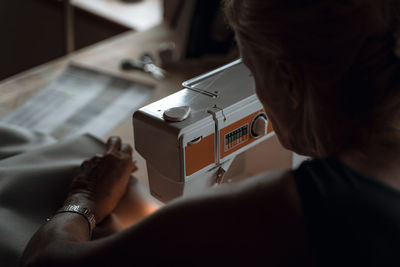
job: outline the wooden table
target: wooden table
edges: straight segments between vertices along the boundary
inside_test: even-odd
[[[173,40],[176,38],[166,25],[162,24],[143,32],[127,32],[94,45],[75,52],[65,57],[50,62],[7,79],[0,82],[0,119],[10,112],[17,108],[39,90],[48,84],[67,67],[68,64],[72,63],[120,77],[150,85],[154,87],[153,93],[149,103],[182,89],[181,83],[186,80],[202,73],[221,64],[219,61],[205,60],[201,62],[189,63],[183,66],[169,67],[166,79],[159,81],[146,74],[140,72],[124,71],[120,70],[120,65],[123,60],[129,58],[133,59],[138,57],[145,52],[157,55],[160,43]],[[111,134],[118,134],[122,136],[124,140],[128,141],[132,139],[130,131],[125,131],[126,125],[123,124],[115,129]]]
[[[71,54],[70,56],[64,57],[40,66],[12,77],[0,82],[0,119],[8,113],[18,107],[39,90],[48,84],[67,67],[68,64],[72,63],[121,77],[151,85],[154,86],[153,95],[150,101],[153,101],[167,95],[180,89],[181,82],[190,77],[191,73],[182,73],[172,70],[166,79],[162,81],[153,80],[149,75],[137,72],[129,72],[121,71],[119,67],[122,60],[128,58],[136,58],[146,51],[155,54],[160,43],[171,38],[171,34],[167,28],[162,25],[147,31],[138,33],[128,32]],[[112,134],[121,134],[124,138],[129,136],[122,130],[118,128]],[[133,137],[131,135],[125,140],[129,140]]]

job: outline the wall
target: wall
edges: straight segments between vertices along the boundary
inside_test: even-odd
[[[0,0],[0,32],[1,36],[0,49],[0,80],[51,60],[59,57],[65,55],[64,9],[62,1],[52,0]],[[83,11],[77,10],[75,12],[76,48],[81,48],[123,32],[129,29],[99,18]]]

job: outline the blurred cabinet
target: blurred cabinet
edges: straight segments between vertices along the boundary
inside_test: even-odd
[[[65,55],[65,43],[64,6],[62,1],[50,0],[2,0],[0,3],[0,32],[1,36],[0,49],[0,80],[54,59]],[[118,34],[129,30],[129,28],[94,15],[88,12],[79,9],[75,9],[75,45],[76,49],[84,47]]]

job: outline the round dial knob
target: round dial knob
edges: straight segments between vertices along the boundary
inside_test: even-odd
[[[191,113],[191,108],[187,106],[182,106],[180,107],[176,107],[169,109],[165,111],[164,112],[163,116],[166,121],[175,122],[179,122],[183,121],[188,118]]]
[[[268,126],[268,122],[265,114],[259,114],[253,121],[251,127],[251,133],[253,137],[257,137],[264,136],[267,132]]]

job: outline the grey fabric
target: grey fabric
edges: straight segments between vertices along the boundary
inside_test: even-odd
[[[45,145],[51,144],[56,141],[53,137],[39,133],[30,131],[26,129],[16,126],[5,124],[0,122],[0,159],[2,159],[15,155],[19,154],[23,152],[42,147]]]
[[[77,168],[84,160],[104,151],[105,147],[104,143],[88,135],[58,142],[50,137],[31,132],[15,127],[8,127],[4,125],[0,125],[0,173],[0,263],[2,267],[16,266],[25,246],[34,233],[61,205],[66,196],[70,182],[75,174]]]

